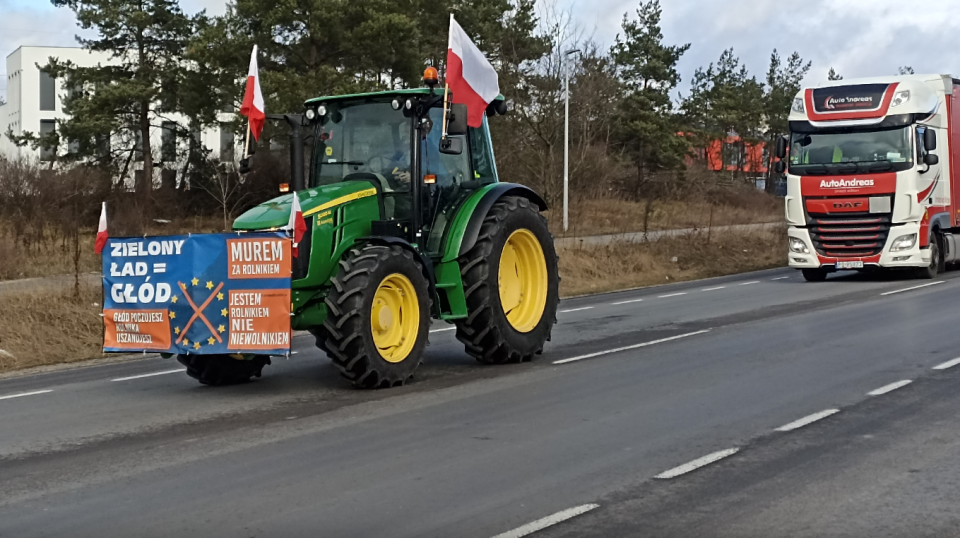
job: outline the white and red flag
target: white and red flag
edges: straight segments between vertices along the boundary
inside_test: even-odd
[[[257,48],[255,44],[252,52],[249,69],[245,93],[242,105],[240,109],[240,114],[248,117],[250,129],[254,139],[258,141],[265,121],[265,105],[262,93],[259,79],[257,57]]]
[[[107,223],[106,206],[106,202],[103,202],[95,244],[95,253],[100,255],[108,239]]]
[[[468,112],[468,126],[480,128],[486,108],[499,94],[498,76],[494,68],[451,15],[450,20],[445,81],[453,93],[452,102],[466,104]]]
[[[283,229],[290,231],[293,236],[293,240],[292,253],[294,257],[298,257],[298,246],[307,228],[305,220],[303,216],[297,193],[293,191],[292,198],[290,215],[287,226]]]

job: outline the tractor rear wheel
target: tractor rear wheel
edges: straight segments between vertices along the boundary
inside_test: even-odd
[[[493,364],[516,363],[531,360],[535,354],[541,353],[555,323],[559,289],[558,258],[546,220],[528,199],[517,197],[505,197],[492,206],[484,220],[475,245],[459,259],[468,312],[467,318],[457,321],[457,338],[464,343],[467,353],[483,363]]]
[[[193,355],[179,354],[177,360],[187,368],[186,373],[191,377],[198,380],[203,385],[218,386],[242,383],[249,381],[251,377],[261,377],[263,367],[271,363],[269,356],[258,355],[248,360],[238,359],[226,354],[208,355]]]
[[[420,363],[427,340],[431,304],[428,285],[421,266],[410,251],[397,246],[368,245],[350,251],[341,262],[338,274],[331,279],[332,288],[326,300],[328,312],[323,331],[326,335],[325,350],[346,379],[361,388],[383,388],[401,385],[411,378]]]

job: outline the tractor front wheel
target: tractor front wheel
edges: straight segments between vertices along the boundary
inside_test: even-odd
[[[431,304],[428,285],[420,264],[408,250],[395,246],[368,245],[350,251],[340,263],[339,273],[331,280],[332,288],[326,300],[328,312],[323,331],[326,335],[325,350],[346,379],[361,388],[383,388],[401,385],[411,378],[420,363],[427,340]]]
[[[475,246],[459,259],[468,312],[467,318],[457,321],[457,338],[464,343],[467,353],[484,363],[495,364],[524,362],[541,353],[556,321],[559,282],[557,257],[552,236],[547,227],[546,220],[526,198],[504,197],[491,208],[484,220]]]
[[[204,385],[217,386],[236,384],[249,381],[251,377],[261,377],[262,369],[265,365],[271,364],[269,356],[258,355],[249,360],[239,359],[226,354],[208,355],[193,355],[179,354],[177,360],[186,367],[186,373]]]

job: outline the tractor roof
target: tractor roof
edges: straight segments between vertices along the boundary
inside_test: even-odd
[[[328,96],[323,96],[310,99],[305,102],[306,105],[314,104],[322,102],[350,100],[359,99],[383,97],[413,95],[427,95],[431,92],[429,88],[411,88],[407,89],[387,90],[385,91],[351,94]],[[499,94],[495,99],[496,101],[504,100],[503,94]],[[438,93],[443,90],[437,89]]]

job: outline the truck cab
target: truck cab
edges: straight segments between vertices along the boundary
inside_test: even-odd
[[[786,217],[788,225],[788,266],[802,270],[806,280],[823,281],[828,273],[840,270],[879,268],[909,268],[930,279],[957,257],[957,246],[952,234],[960,219],[953,193],[955,178],[951,160],[956,126],[955,98],[960,96],[960,82],[948,75],[911,75],[895,77],[834,81],[801,90],[794,99],[789,117],[789,137],[776,148],[787,174]]]

